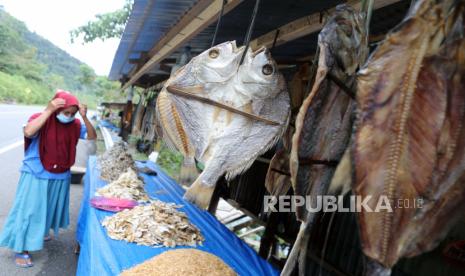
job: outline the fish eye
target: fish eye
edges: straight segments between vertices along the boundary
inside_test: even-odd
[[[219,50],[217,49],[213,49],[209,51],[209,55],[211,59],[212,58],[214,59],[218,57],[219,55]]]
[[[262,68],[262,73],[265,75],[271,75],[273,72],[273,66],[270,64],[265,64]]]

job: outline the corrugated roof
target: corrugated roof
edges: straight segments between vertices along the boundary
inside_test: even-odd
[[[110,80],[118,80],[131,71],[134,65],[129,62],[129,59],[137,59],[141,58],[141,54],[150,50],[153,46],[171,27],[177,23],[184,13],[188,11],[198,0],[135,0],[133,5],[131,14],[129,18],[113,61],[109,76]]]
[[[114,60],[109,79],[118,80],[124,75],[129,73],[135,64],[130,64],[129,59],[140,58],[141,51],[149,51],[171,27],[175,25],[186,12],[198,1],[188,0],[136,0],[133,10]],[[276,0],[261,1],[257,17],[252,39],[259,37],[289,22],[308,15],[320,12],[324,16],[326,10],[346,1],[338,0],[292,0],[288,1]],[[244,0],[240,5],[224,16],[217,37],[216,43],[232,40],[236,40],[238,45],[242,44],[248,27],[255,0]],[[272,52],[274,58],[279,62],[291,61],[314,53],[317,42],[317,32],[276,47]],[[375,11],[372,19],[370,33],[375,34],[385,33],[402,19],[411,2],[405,0]],[[216,23],[215,22],[190,40],[187,45],[191,46],[193,56],[210,47]],[[139,83],[160,81],[168,77],[168,70],[163,71],[157,65],[142,78]],[[178,56],[179,50],[169,56],[170,64]],[[184,44],[177,49],[183,49]]]

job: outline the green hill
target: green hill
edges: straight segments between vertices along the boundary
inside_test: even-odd
[[[42,104],[47,102],[52,96],[57,87],[75,92],[81,99],[93,107],[99,101],[109,101],[114,100],[122,96],[118,91],[119,83],[108,81],[106,77],[96,75],[92,69],[56,46],[49,41],[35,33],[29,31],[24,23],[18,20],[0,8],[0,102],[14,102],[30,104]]]

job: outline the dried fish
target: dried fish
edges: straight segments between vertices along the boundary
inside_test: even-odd
[[[147,194],[144,189],[144,183],[139,178],[137,174],[133,169],[129,168],[126,172],[120,175],[118,179],[103,187],[97,190],[96,193],[97,196],[101,196],[109,198],[114,198],[134,200],[141,202],[149,201]]]
[[[183,212],[176,210],[182,207],[171,203],[167,203],[157,200],[152,200],[150,204],[138,206],[130,210],[124,210],[112,216],[106,217],[101,224],[105,227],[110,238],[117,240],[122,240],[148,246],[157,246],[174,247],[178,245],[195,246],[202,243],[204,239],[199,230],[189,222],[187,215]]]
[[[179,70],[167,81],[157,100],[157,118],[162,129],[160,136],[189,159],[195,158],[206,165],[204,170],[185,194],[185,198],[203,208],[207,207],[217,181],[224,174],[229,180],[248,169],[256,158],[275,144],[286,128],[290,111],[290,101],[284,79],[267,49],[263,48],[256,51],[248,50],[243,64],[239,66],[240,59],[245,50],[244,47],[237,48],[235,42],[226,42],[211,48],[200,54]]]
[[[355,142],[352,154],[355,176],[353,184],[354,193],[363,197],[372,196],[369,207],[374,209],[381,195],[388,198],[393,211],[367,212],[363,209],[358,216],[363,252],[378,264],[373,266],[372,274],[390,274],[389,269],[403,256],[414,256],[434,248],[446,234],[459,215],[463,214],[465,202],[465,78],[465,66],[464,11],[465,1],[448,1],[420,0],[403,21],[375,51],[366,65],[360,72],[358,98],[360,106],[356,125]],[[407,201],[411,204],[410,208],[395,208],[400,200]],[[413,205],[422,199],[422,208]]]
[[[355,103],[350,92],[355,88],[356,70],[365,62],[368,51],[364,15],[356,11],[348,5],[343,4],[336,7],[336,11],[330,18],[321,31],[318,38],[319,54],[318,66],[314,82],[311,91],[304,101],[296,118],[296,130],[292,140],[292,148],[290,158],[290,169],[292,186],[296,195],[313,198],[326,194],[337,165],[349,143],[353,121],[353,114]],[[300,254],[300,264],[306,263],[306,255],[310,231],[316,212],[307,212],[305,205],[296,208],[296,217],[303,222],[283,272],[283,275],[290,275]],[[301,269],[305,269],[305,265],[300,265]],[[302,270],[300,274],[306,274]]]
[[[153,276],[158,275],[183,276],[187,275],[192,276],[202,276],[206,275],[213,276],[233,276],[237,275],[233,270],[218,257],[210,253],[195,249],[177,249],[164,252],[143,263],[122,272],[120,276]]]
[[[127,145],[123,142],[117,142],[112,147],[99,157],[99,164],[101,172],[101,179],[108,181],[115,181],[119,177],[121,173],[125,172],[129,168],[135,169],[135,165],[131,155],[128,152]]]

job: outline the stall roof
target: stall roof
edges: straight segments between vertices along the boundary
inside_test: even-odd
[[[144,59],[144,55],[151,49],[155,42],[159,40],[180,18],[188,10],[195,4],[196,0],[135,0],[133,5],[132,10],[113,61],[109,76],[110,80],[119,80],[124,78],[135,65],[137,61]]]
[[[216,20],[209,21],[207,25],[193,33],[186,42],[175,45],[173,51],[164,51],[168,53],[152,64],[147,64],[148,60],[158,52],[153,52],[154,46],[161,41],[191,10],[203,3],[203,8],[214,2],[221,2],[221,0],[135,0],[134,7],[115,56],[109,77],[113,80],[119,80],[124,84],[139,71],[145,71],[135,80],[134,85],[145,86],[154,84],[167,78],[171,68],[184,45],[189,45],[193,54],[197,54],[206,49],[210,46],[216,23]],[[290,22],[296,21],[307,16],[309,20],[322,18],[327,14],[327,10],[346,1],[334,0],[294,0],[290,1],[274,0],[261,1],[252,38],[252,40],[271,33]],[[236,40],[238,45],[242,44],[247,30],[255,0],[229,0],[228,3],[237,2],[231,9],[232,10],[224,15],[216,41],[219,43],[230,40]],[[275,59],[280,63],[294,62],[299,59],[314,53],[317,41],[318,28],[289,42],[281,41],[282,32],[278,37],[276,46],[272,52]],[[380,8],[374,12],[370,32],[375,37],[380,34],[384,34],[401,20],[410,5],[410,1],[402,0],[378,0],[374,3]],[[149,70],[139,70],[144,66],[149,67]],[[359,1],[347,1],[351,3],[359,3]],[[315,22],[316,26],[322,22]],[[216,19],[217,15],[211,15]]]

